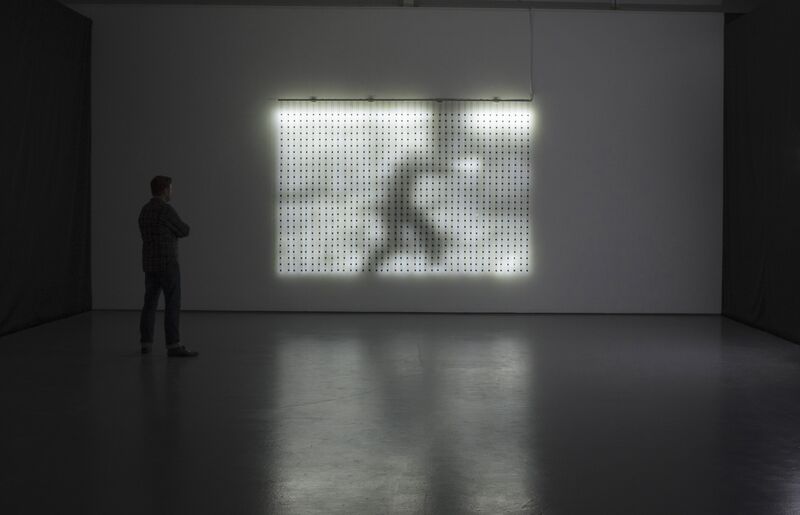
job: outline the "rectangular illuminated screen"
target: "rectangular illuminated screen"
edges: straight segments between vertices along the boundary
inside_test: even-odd
[[[279,114],[278,235],[277,270],[279,274],[524,274],[530,271],[530,215],[532,111],[529,102],[439,101],[282,101]]]

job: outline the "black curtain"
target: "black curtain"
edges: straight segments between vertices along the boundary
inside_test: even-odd
[[[767,1],[753,12],[727,21],[725,33],[725,122],[723,312],[730,317],[800,343],[800,3],[795,0]]]
[[[91,21],[53,0],[4,0],[0,6],[0,63],[3,77],[0,81],[0,128],[0,275],[0,335],[91,309],[90,256],[90,67]]]

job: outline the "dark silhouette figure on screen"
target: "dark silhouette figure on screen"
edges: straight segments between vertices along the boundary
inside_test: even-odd
[[[177,213],[168,203],[172,197],[172,178],[163,176],[156,176],[150,182],[153,197],[141,210],[138,220],[143,244],[142,251],[143,270],[145,274],[145,295],[140,321],[140,338],[142,354],[148,354],[151,350],[154,336],[155,314],[160,294],[163,289],[165,300],[165,314],[164,318],[167,353],[169,357],[193,357],[199,354],[180,345],[179,324],[180,302],[180,273],[178,261],[178,239],[189,235],[189,226],[181,220]]]
[[[384,238],[380,245],[371,252],[368,259],[370,269],[376,271],[389,271],[393,257],[400,252],[409,248],[416,242],[421,245],[429,261],[429,265],[435,267],[441,266],[446,248],[452,244],[452,236],[441,228],[437,227],[429,211],[417,205],[415,196],[435,195],[438,201],[438,194],[431,189],[430,194],[425,186],[419,193],[415,192],[417,169],[424,170],[433,168],[427,162],[406,160],[395,164],[395,174],[387,180],[386,185],[381,182],[381,192],[385,191],[385,195],[373,208],[381,218]],[[403,231],[411,231],[410,238]]]

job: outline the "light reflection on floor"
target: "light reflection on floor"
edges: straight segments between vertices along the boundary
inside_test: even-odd
[[[159,346],[147,358],[138,354],[136,312],[93,312],[0,338],[0,399],[2,452],[0,513],[285,513],[289,514],[458,513],[645,513],[649,514],[788,513],[799,512],[797,465],[800,461],[800,346],[717,316],[342,315],[231,313],[184,313],[183,342],[202,352],[197,360],[168,360]]]
[[[390,513],[407,513],[429,508],[433,513],[473,511],[499,513],[520,508],[531,496],[524,452],[526,433],[519,431],[531,403],[527,385],[529,356],[520,338],[506,335],[484,335],[460,341],[461,351],[454,357],[443,344],[453,336],[433,336],[424,329],[388,334],[378,331],[357,331],[321,343],[287,336],[281,343],[280,369],[291,369],[297,372],[281,386],[279,405],[282,411],[280,470],[281,495],[290,513],[305,513],[309,506],[322,506],[335,497],[337,510],[353,513],[367,512],[367,506],[384,506]]]

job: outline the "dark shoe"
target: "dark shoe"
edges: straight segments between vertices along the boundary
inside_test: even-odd
[[[181,345],[173,348],[168,348],[167,355],[170,357],[195,357],[199,355],[199,353],[195,351],[192,351]]]
[[[150,353],[152,348],[152,344],[144,344],[144,342],[141,346],[141,354],[143,355],[148,354]]]

